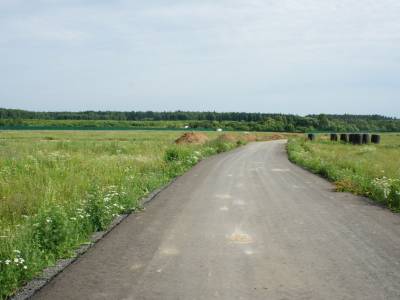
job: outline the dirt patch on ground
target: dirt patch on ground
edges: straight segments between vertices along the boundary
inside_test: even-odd
[[[174,142],[177,144],[203,144],[208,141],[208,137],[204,133],[196,132],[188,132],[186,133],[185,133]]]

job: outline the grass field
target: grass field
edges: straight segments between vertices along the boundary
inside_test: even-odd
[[[367,145],[354,145],[328,141],[328,136],[320,135],[316,142],[310,142],[302,138],[291,139],[288,144],[288,148],[289,158],[296,163],[335,182],[338,191],[348,191],[360,195],[366,196],[388,207],[394,211],[400,211],[400,134],[384,134],[380,145],[371,144]]]
[[[211,141],[203,145],[175,145],[173,141],[183,133],[164,131],[26,131],[0,131],[0,299],[12,294],[19,286],[37,274],[45,267],[53,264],[57,259],[73,255],[73,250],[88,239],[93,232],[104,230],[117,215],[137,209],[139,205],[138,200],[153,190],[163,185],[195,164],[204,157],[231,149],[243,143],[228,139],[217,139],[218,132],[206,132]],[[273,134],[257,133],[257,138],[263,139],[268,138]],[[236,137],[245,135],[237,133]]]

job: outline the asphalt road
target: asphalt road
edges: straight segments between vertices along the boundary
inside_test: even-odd
[[[161,193],[149,204],[144,212],[132,215],[37,294],[34,299],[271,299],[400,299],[400,216],[370,203],[365,199],[345,193],[335,193],[330,183],[290,163],[285,152],[284,142],[255,143],[203,161]]]

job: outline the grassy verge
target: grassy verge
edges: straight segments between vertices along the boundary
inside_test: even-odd
[[[394,134],[383,135],[382,144],[378,145],[365,145],[359,146],[327,141],[326,137],[322,136],[315,142],[311,142],[307,141],[303,138],[295,138],[288,141],[288,151],[289,159],[315,173],[322,175],[335,183],[338,191],[347,191],[356,194],[366,196],[386,206],[394,211],[400,211],[400,161],[397,159],[400,154],[400,135]]]
[[[217,133],[208,133],[210,141],[203,145],[176,145],[172,142],[179,136],[178,132],[25,132],[0,132],[0,299],[4,299],[13,293],[20,286],[60,258],[70,257],[78,246],[86,242],[93,232],[104,230],[117,215],[138,209],[140,199],[153,190],[165,184],[175,177],[183,173],[203,158],[231,149],[243,143],[224,141],[216,138]]]

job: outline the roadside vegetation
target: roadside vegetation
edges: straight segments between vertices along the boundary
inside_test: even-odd
[[[323,135],[319,135],[316,141],[312,142],[302,138],[289,139],[288,148],[288,152],[290,160],[302,166],[335,182],[338,191],[346,191],[365,196],[389,208],[394,211],[400,212],[400,159],[400,134],[386,134],[382,136],[382,143],[378,145],[374,144],[360,145],[344,144],[340,142],[332,142],[328,140],[328,136]]]
[[[171,131],[45,131],[0,131],[0,300],[12,294],[19,286],[39,273],[46,267],[54,264],[56,260],[74,255],[74,250],[83,243],[87,243],[92,233],[105,230],[116,216],[140,209],[139,200],[150,192],[164,185],[177,176],[183,173],[205,157],[232,149],[249,141],[275,139],[282,138],[282,135],[258,133],[254,134],[232,133],[228,134],[212,132],[185,136],[178,144],[174,142],[183,132]]]

